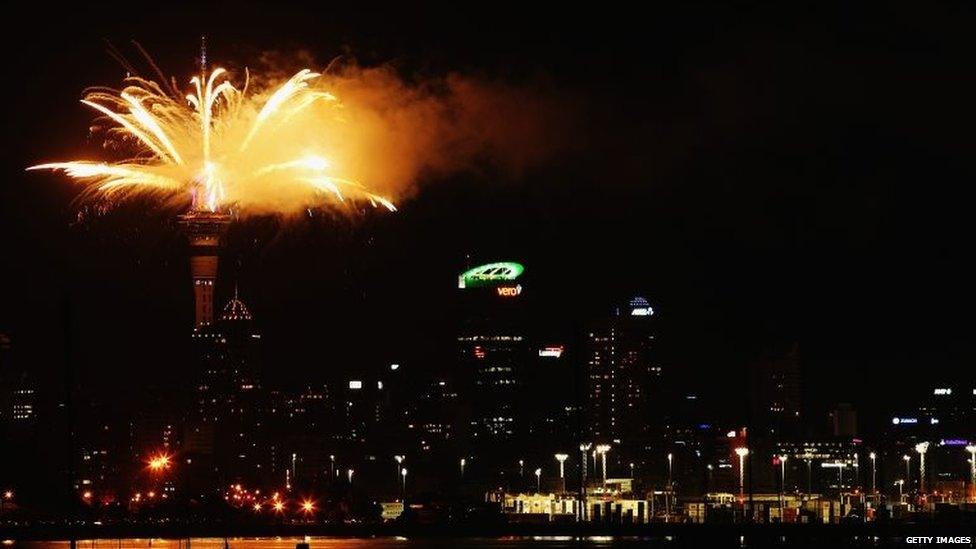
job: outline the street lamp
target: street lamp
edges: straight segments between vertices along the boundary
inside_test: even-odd
[[[631,478],[634,479],[635,477],[635,464],[634,462],[630,462],[629,465],[631,473]]]
[[[672,452],[667,454],[668,466],[668,480],[669,490],[671,490],[673,483],[672,479],[673,461],[673,456]]]
[[[784,518],[783,510],[785,507],[785,493],[786,489],[785,478],[785,467],[788,457],[785,453],[782,455],[778,456],[779,458],[781,473],[780,507],[780,521],[783,522]]]
[[[581,469],[582,477],[581,481],[585,487],[587,473],[587,461],[588,463],[587,454],[588,450],[592,447],[591,443],[582,443],[578,446],[581,453]]]
[[[603,482],[606,483],[607,477],[607,454],[611,448],[611,446],[607,444],[601,444],[596,447],[596,451],[601,457]]]
[[[923,497],[925,493],[925,455],[928,449],[930,442],[921,442],[915,445],[915,450],[920,454],[920,477],[919,492]]]
[[[524,462],[523,458],[518,460],[519,467],[520,477],[524,479]]]
[[[740,497],[740,501],[744,501],[744,462],[745,458],[749,453],[749,449],[745,447],[736,447],[735,452],[739,458],[739,479]]]
[[[973,494],[976,499],[976,445],[967,445],[965,449],[970,455],[970,467],[971,485],[970,489]]]
[[[782,491],[784,492],[786,491],[785,476],[785,466],[789,456],[784,454],[779,456],[780,460],[781,470],[781,481]]]
[[[402,494],[401,500],[402,499],[406,500],[405,499],[405,489],[407,473],[407,468],[402,468],[400,472],[402,480],[401,488]]]
[[[541,477],[542,469],[538,467],[535,471],[535,475],[537,479],[537,493],[541,493]]]
[[[462,457],[459,462],[460,466],[460,475],[463,480],[465,468],[466,463],[466,459]]]
[[[405,458],[405,455],[393,455],[396,464],[395,469],[395,480],[399,483],[400,469]]]
[[[554,455],[555,459],[559,462],[560,468],[560,478],[564,478],[564,462],[569,458],[568,454],[558,453]]]
[[[673,478],[672,474],[673,466],[673,454],[669,452],[667,455],[668,467],[668,487],[666,495],[666,515],[670,520],[670,512],[671,500],[673,496]]]
[[[911,458],[908,454],[904,454],[902,459],[904,460],[906,468],[906,477],[909,481],[909,483],[911,478],[910,469],[910,462]]]
[[[903,502],[904,497],[903,490],[903,486],[905,482],[903,478],[898,480],[894,484],[898,486],[899,490],[899,503]]]
[[[333,478],[337,476],[337,472],[335,469],[335,455],[331,454],[329,455],[330,461],[330,478]]]
[[[872,452],[868,454],[871,461],[872,467],[872,480],[871,487],[872,495],[877,495],[876,484],[876,453]]]
[[[805,454],[805,461],[807,468],[807,472],[808,488],[807,492],[808,494],[812,493],[812,458],[809,454]]]
[[[354,469],[351,468],[347,470],[347,476],[349,484],[352,484],[354,472]]]

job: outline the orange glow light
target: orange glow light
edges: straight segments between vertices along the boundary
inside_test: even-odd
[[[170,467],[171,463],[171,459],[169,455],[163,454],[157,454],[151,458],[148,462],[149,469],[155,472],[159,472]]]

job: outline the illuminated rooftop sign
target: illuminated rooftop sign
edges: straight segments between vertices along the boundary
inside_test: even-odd
[[[645,298],[638,296],[631,300],[629,304],[631,311],[631,316],[651,316],[655,313],[653,309]]]
[[[952,389],[950,388],[937,388],[933,391],[934,395],[951,395],[952,393]]]
[[[538,356],[540,357],[557,358],[561,357],[565,349],[561,344],[556,346],[548,346],[543,348],[538,351]]]
[[[892,424],[896,425],[905,424],[918,424],[918,418],[912,418],[908,417],[904,418],[894,417],[892,420]]]
[[[522,286],[519,284],[514,286],[502,285],[496,287],[496,291],[499,297],[516,297],[522,294]]]
[[[524,266],[518,263],[512,262],[498,262],[483,265],[470,269],[459,275],[458,284],[459,289],[493,286],[506,282],[512,281],[519,277],[524,271]]]

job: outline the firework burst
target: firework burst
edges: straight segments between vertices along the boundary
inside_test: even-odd
[[[181,97],[172,87],[139,77],[127,77],[121,90],[97,89],[89,92],[81,102],[97,112],[106,129],[106,139],[119,149],[131,151],[129,158],[115,162],[80,160],[39,164],[28,170],[58,170],[87,185],[94,194],[114,200],[133,194],[152,194],[190,201],[190,213],[221,213],[230,209],[259,212],[286,213],[320,200],[323,194],[339,201],[360,200],[395,211],[393,202],[370,191],[342,171],[341,152],[345,133],[355,130],[344,123],[342,104],[334,94],[312,86],[321,75],[308,69],[300,71],[285,82],[251,93],[247,73],[241,88],[234,85],[227,71],[219,68],[190,79],[190,93]]]

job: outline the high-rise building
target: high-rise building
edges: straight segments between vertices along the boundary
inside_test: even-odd
[[[464,400],[470,407],[468,431],[472,442],[482,447],[489,453],[497,453],[505,448],[497,443],[513,440],[523,426],[519,424],[522,375],[531,358],[530,346],[526,332],[523,276],[524,266],[513,262],[499,262],[478,266],[460,274],[458,283],[461,305],[461,323],[457,338],[458,344],[459,373],[466,387]]]
[[[830,417],[832,429],[832,435],[835,437],[845,437],[852,438],[858,436],[857,421],[857,413],[853,406],[849,403],[839,403],[830,411]]]
[[[235,290],[234,296],[225,306],[216,323],[197,325],[192,334],[199,371],[192,414],[187,423],[184,435],[183,452],[196,457],[201,469],[213,468],[218,478],[260,477],[268,472],[267,446],[261,437],[267,426],[262,422],[263,398],[259,376],[260,370],[260,334],[254,330],[252,315]]]
[[[430,380],[421,388],[413,405],[409,407],[406,429],[411,439],[412,446],[424,452],[442,450],[452,445],[456,436],[459,401],[459,396],[456,387],[446,379],[435,378]]]
[[[615,309],[611,315],[591,323],[585,335],[582,360],[587,384],[585,427],[591,440],[598,444],[609,444],[618,448],[613,454],[617,459],[638,459],[652,432],[653,420],[651,416],[652,392],[660,383],[661,367],[655,362],[654,353],[655,347],[654,312],[648,301],[641,297],[634,297],[626,307]]]
[[[800,432],[801,410],[801,370],[798,344],[792,344],[786,349],[768,351],[751,366],[751,381],[749,393],[751,401],[751,422],[753,426],[753,432],[762,437],[796,436]]]

